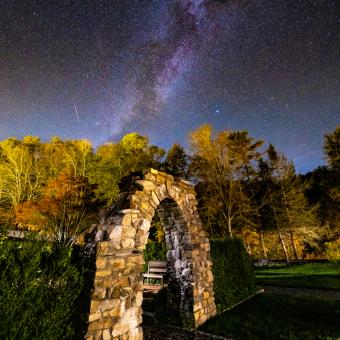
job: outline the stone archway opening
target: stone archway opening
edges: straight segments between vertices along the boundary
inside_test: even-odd
[[[176,202],[172,199],[167,198],[160,202],[155,212],[161,223],[164,233],[164,237],[167,251],[166,255],[167,259],[167,283],[166,287],[167,303],[167,309],[178,319],[182,320],[179,326],[194,327],[195,325],[193,311],[193,270],[194,265],[192,255],[193,246],[192,245],[188,226]]]
[[[149,234],[151,223],[156,211],[164,227],[167,246],[168,276],[168,308],[178,312],[185,325],[197,327],[216,314],[214,299],[209,243],[198,216],[196,195],[193,186],[189,183],[152,169],[148,173],[132,175],[121,187],[121,193],[117,204],[101,214],[100,223],[94,227],[92,240],[88,245],[88,249],[93,249],[96,265],[93,290],[88,321],[88,331],[86,337],[90,339],[112,339],[127,340],[143,338],[141,326],[142,320],[143,281],[141,273],[144,262],[143,253]]]

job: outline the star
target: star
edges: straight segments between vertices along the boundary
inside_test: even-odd
[[[339,120],[339,112],[340,64],[338,48],[338,0],[313,1],[280,0],[276,1],[256,0],[241,1],[213,0],[164,0],[128,2],[130,1],[67,1],[67,6],[63,6],[63,1],[55,2],[55,6],[40,6],[38,1],[31,1],[29,6],[22,6],[22,1],[5,1],[0,11],[1,35],[0,139],[33,134],[47,140],[54,134],[68,138],[88,138],[96,145],[112,139],[118,140],[123,134],[135,131],[148,137],[155,144],[167,149],[176,141],[186,146],[188,133],[203,123],[213,124],[216,129],[247,130],[251,136],[269,141],[274,139],[276,148],[291,158],[297,157],[297,171],[305,171],[324,162],[321,156],[323,134],[334,129]],[[302,164],[300,154],[317,149],[321,151],[307,164]],[[304,150],[295,150],[288,146],[295,142],[306,146]]]

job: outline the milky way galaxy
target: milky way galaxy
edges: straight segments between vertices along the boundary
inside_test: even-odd
[[[200,44],[209,34],[209,27],[207,31],[202,30],[202,25],[208,27],[207,12],[205,1],[201,0],[196,1],[192,0],[179,0],[162,7],[161,17],[159,21],[159,26],[158,30],[163,33],[161,37],[157,37],[147,42],[141,48],[141,52],[146,48],[148,57],[147,66],[144,59],[141,65],[136,64],[139,71],[136,77],[132,77],[128,88],[133,88],[134,92],[130,93],[129,100],[134,104],[129,108],[130,112],[118,112],[121,129],[131,124],[131,120],[139,120],[139,130],[152,123],[153,119],[162,113],[162,109],[167,102],[172,99],[172,95],[176,87],[176,82],[179,82],[192,67],[192,60],[195,55],[195,49],[200,49]]]
[[[166,148],[177,142],[186,145],[186,134],[203,123],[211,123],[218,129],[247,129],[252,136],[271,142],[297,164],[297,170],[305,172],[322,163],[322,146],[323,134],[333,130],[340,121],[340,32],[340,3],[335,0],[286,0],[278,1],[256,0],[105,0],[98,1],[84,0],[44,1],[40,0],[3,0],[0,7],[0,139],[11,136],[38,135],[46,140],[55,135],[65,138],[89,138],[95,146],[110,140],[119,140],[123,134],[134,131],[148,135],[152,142]]]

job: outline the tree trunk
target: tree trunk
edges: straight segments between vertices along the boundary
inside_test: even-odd
[[[252,256],[252,252],[251,249],[250,244],[251,243],[247,242],[247,249],[249,256]]]
[[[287,200],[283,189],[282,182],[281,184],[281,188],[282,194],[284,201],[285,206],[289,224],[289,230],[291,242],[293,248],[295,260],[299,260],[299,257],[295,242],[292,226],[291,216],[290,213]]]
[[[286,260],[289,264],[289,258],[288,254],[283,237],[282,236],[281,231],[278,220],[276,212],[276,210],[273,204],[273,200],[269,186],[268,182],[267,181],[267,186],[269,194],[271,205],[271,207],[273,211],[277,228],[279,238],[284,252],[285,258],[286,256]]]
[[[228,216],[227,220],[228,226],[229,235],[232,239],[233,238],[232,229],[231,221],[232,223],[232,221],[230,217]]]
[[[280,228],[278,228],[278,232],[279,238],[281,242],[283,249],[286,260],[289,264],[289,261],[290,263],[288,253],[286,248],[284,240],[282,236]]]
[[[259,233],[262,249],[265,260],[266,259],[268,258],[267,251],[265,244],[263,232],[261,229]]]
[[[299,260],[300,259],[297,249],[295,241],[294,236],[292,229],[293,228],[289,228],[290,232],[290,237],[294,253],[294,256],[296,260]]]
[[[249,255],[251,256],[251,252],[250,245],[248,241],[246,241],[245,236],[246,235],[242,232],[241,232],[243,244],[245,249],[246,249]]]
[[[283,249],[286,260],[289,264],[289,258],[287,250],[283,237],[281,233],[281,230],[279,225],[275,208],[274,208],[272,204],[272,208],[274,213],[277,229],[279,238]]]

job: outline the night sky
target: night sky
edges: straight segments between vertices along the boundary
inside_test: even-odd
[[[224,0],[97,0],[42,0],[1,0],[0,5],[0,140],[12,136],[37,135],[46,140],[55,135],[65,138],[88,138],[95,146],[110,140],[117,141],[124,133],[136,131],[149,136],[152,143],[167,148],[176,142],[186,145],[187,132],[204,123],[211,123],[218,129],[248,129],[252,137],[261,138],[272,143],[294,161],[299,172],[310,170],[323,163],[322,146],[324,133],[332,131],[340,121],[340,1],[336,0]]]

